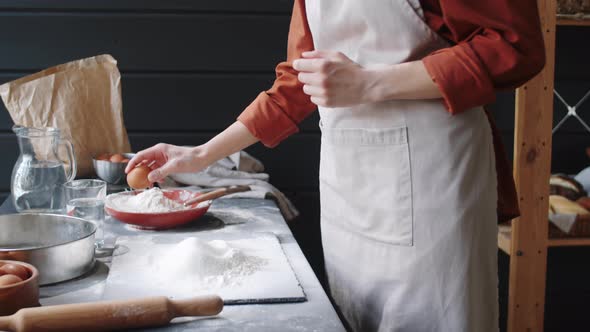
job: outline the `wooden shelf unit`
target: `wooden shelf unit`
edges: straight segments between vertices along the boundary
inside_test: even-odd
[[[548,238],[549,223],[547,218],[551,161],[553,110],[553,97],[555,58],[555,31],[558,26],[590,26],[590,15],[556,15],[556,0],[537,0],[545,42],[546,54],[546,65],[542,72],[516,91],[514,146],[514,174],[522,215],[509,226],[500,225],[498,232],[498,247],[510,256],[510,267],[508,305],[508,332],[528,331],[533,332],[543,332],[545,299],[547,252],[550,247],[579,246],[590,246],[590,238]]]
[[[590,238],[551,238],[547,240],[546,247],[558,247],[581,246],[590,246]],[[512,240],[511,227],[506,225],[500,225],[498,233],[498,247],[506,254],[510,255],[511,251],[511,242]]]
[[[556,24],[559,26],[590,26],[590,14],[588,15],[570,15],[558,14]]]
[[[553,239],[549,239],[547,243],[548,248],[549,247],[555,247],[576,246],[590,246],[590,238],[557,238]]]

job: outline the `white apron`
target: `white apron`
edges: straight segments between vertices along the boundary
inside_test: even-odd
[[[452,117],[445,109],[441,100],[393,101],[344,108],[320,108],[322,135],[320,177],[322,239],[330,292],[349,325],[356,331],[406,331],[477,332],[498,331],[497,262],[496,174],[491,129],[482,108],[476,108]],[[431,51],[449,46],[424,23],[418,0],[306,0],[306,8],[308,21],[316,49],[341,52],[362,65],[400,63],[420,59]]]

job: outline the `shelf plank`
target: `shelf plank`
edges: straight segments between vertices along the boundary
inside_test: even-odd
[[[510,255],[511,249],[512,234],[511,233],[511,226],[509,225],[499,225],[498,232],[498,246],[502,251],[508,255]]]
[[[590,14],[586,15],[574,15],[558,14],[556,24],[559,26],[590,26]]]
[[[552,239],[548,239],[548,247],[554,247],[575,246],[590,246],[590,238],[556,238]]]
[[[559,26],[589,26],[590,28],[590,19],[558,19],[557,24]]]
[[[590,246],[590,237],[588,238],[552,238],[548,239],[547,243],[547,247],[557,247],[580,246]],[[512,230],[510,225],[499,225],[498,230],[498,247],[504,252],[509,255],[511,251],[512,237]]]

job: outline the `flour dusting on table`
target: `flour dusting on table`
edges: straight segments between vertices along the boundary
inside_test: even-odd
[[[160,188],[151,188],[136,195],[120,194],[109,196],[108,201],[108,205],[115,210],[126,212],[147,213],[158,213],[174,211],[186,209],[186,207],[182,204],[166,197]]]
[[[228,242],[220,240],[205,241],[192,237],[184,240],[163,253],[155,253],[146,257],[153,262],[155,276],[165,283],[174,280],[182,279],[186,281],[190,281],[194,289],[212,289],[240,285],[244,278],[256,272],[266,264],[266,260],[257,256],[248,255],[241,250],[231,246]]]

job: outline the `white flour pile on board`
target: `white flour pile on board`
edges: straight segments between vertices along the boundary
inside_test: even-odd
[[[135,195],[115,195],[109,196],[108,205],[113,208],[119,211],[129,212],[152,213],[156,213],[173,211],[186,209],[186,207],[182,204],[166,197],[160,188],[152,188]]]
[[[244,278],[255,273],[267,263],[265,259],[257,256],[247,255],[241,250],[230,245],[226,241],[220,240],[204,241],[194,237],[188,238],[173,246],[165,252],[159,254],[157,253],[150,258],[154,273],[152,277],[161,282],[168,283],[172,280],[182,279],[188,283],[181,282],[177,284],[189,284],[193,290],[204,289],[216,289],[241,285]]]

